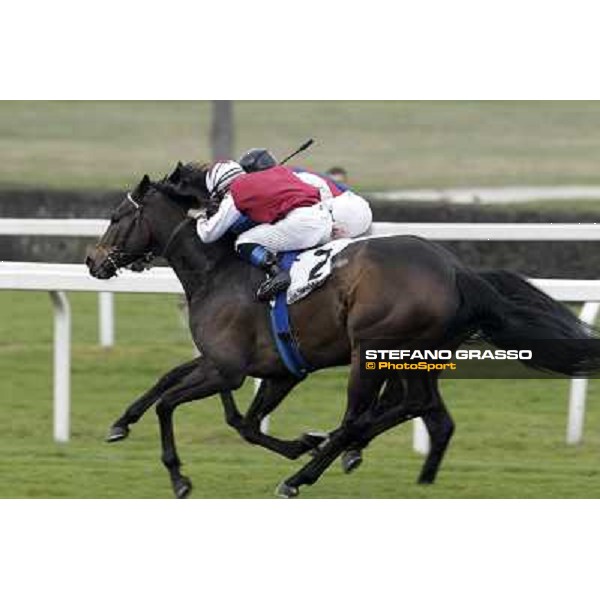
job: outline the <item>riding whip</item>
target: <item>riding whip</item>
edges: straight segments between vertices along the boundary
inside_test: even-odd
[[[309,148],[314,142],[314,139],[311,138],[304,143],[296,150],[291,154],[284,159],[279,162],[279,165],[282,165],[289,161],[293,157]]]

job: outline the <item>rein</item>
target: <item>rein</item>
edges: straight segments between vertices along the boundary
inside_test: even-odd
[[[172,232],[160,254],[163,258],[167,258],[168,252],[174,244],[180,234],[187,225],[194,221],[194,217],[186,216],[174,229]]]

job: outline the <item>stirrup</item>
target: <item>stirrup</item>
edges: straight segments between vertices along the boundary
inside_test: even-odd
[[[282,270],[280,273],[262,282],[257,291],[256,297],[260,301],[267,301],[272,299],[280,292],[284,291],[290,286],[291,280],[288,272]]]

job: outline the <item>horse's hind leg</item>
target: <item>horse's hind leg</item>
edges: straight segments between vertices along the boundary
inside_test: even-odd
[[[368,409],[377,395],[383,383],[383,379],[376,377],[361,377],[359,364],[357,360],[352,366],[348,388],[348,403],[345,417],[340,427],[331,433],[328,440],[322,445],[312,460],[305,465],[302,469],[279,485],[277,489],[277,494],[284,497],[293,497],[298,495],[300,485],[313,485],[333,461],[356,440],[360,438],[361,432],[369,426],[372,416]]]
[[[384,387],[379,396],[372,404],[369,408],[372,412],[374,419],[382,415],[391,409],[400,405],[405,401],[406,395],[406,381],[398,376],[394,376],[387,379]],[[343,471],[347,474],[351,473],[361,465],[363,460],[362,452],[368,445],[372,438],[365,437],[362,441],[357,441],[350,446],[342,455],[341,460]],[[392,422],[391,427],[399,422]],[[405,415],[401,414],[401,420],[407,420],[402,418]],[[393,420],[395,417],[388,415]]]
[[[423,466],[418,480],[419,484],[430,484],[434,482],[454,431],[454,423],[439,393],[438,380],[438,375],[432,374],[427,374],[420,377],[409,377],[403,382],[399,377],[389,382],[379,400],[380,406],[389,407],[386,411],[374,418],[371,424],[354,443],[343,458],[347,461],[352,451],[359,451],[366,447],[374,438],[389,429],[417,416],[422,416],[430,437],[430,450]]]
[[[368,446],[373,439],[386,431],[423,413],[427,405],[429,395],[427,392],[428,384],[426,375],[419,377],[412,377],[407,379],[397,376],[387,379],[385,388],[369,409],[371,421],[344,453],[342,457],[342,465],[345,472],[349,473],[362,462],[362,450]]]
[[[323,438],[307,434],[296,440],[282,440],[260,432],[260,422],[275,409],[299,381],[294,377],[272,379],[263,379],[259,388],[245,416],[238,411],[233,396],[230,392],[220,393],[227,423],[238,431],[245,440],[252,444],[256,444],[292,460],[311,450],[324,440]]]
[[[424,464],[417,482],[423,484],[430,484],[434,482],[440,466],[450,441],[455,429],[454,422],[444,404],[438,389],[438,382],[437,377],[430,378],[430,383],[431,397],[434,401],[434,405],[421,415],[423,419],[430,438],[430,450]]]
[[[371,424],[342,456],[343,469],[348,473],[362,461],[362,450],[376,437],[385,431],[417,416],[422,416],[431,440],[430,449],[418,480],[419,483],[426,484],[433,483],[437,474],[454,430],[454,423],[439,393],[437,375],[428,374],[421,377],[412,377],[404,381],[398,377],[388,380],[384,391],[371,410],[376,413]]]
[[[177,384],[180,380],[191,372],[198,366],[200,358],[195,359],[178,366],[173,369],[161,377],[157,383],[129,406],[121,416],[112,425],[106,438],[106,442],[115,442],[126,438],[129,434],[129,426],[137,422],[150,407],[156,402],[164,391]]]

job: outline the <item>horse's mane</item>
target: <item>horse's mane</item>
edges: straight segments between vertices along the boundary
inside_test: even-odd
[[[159,181],[152,183],[152,187],[187,208],[194,207],[210,207],[211,202],[205,181],[206,177],[206,173],[210,166],[210,163],[202,163],[193,161],[185,164],[178,162],[175,168],[170,174],[165,176]]]
[[[206,173],[210,167],[210,163],[190,162],[185,164],[178,162],[175,168],[169,175],[165,175],[162,179],[148,184],[152,188],[176,203],[186,211],[191,208],[205,208],[209,217],[218,209],[219,203],[210,198],[206,186]],[[233,245],[229,235],[224,236],[220,241],[204,245],[195,234],[193,237],[203,248],[202,252],[206,255],[217,256],[229,255],[233,254]]]
[[[205,181],[206,175],[212,164],[207,162],[203,163],[195,161],[194,161],[183,164],[179,162],[174,170],[169,176],[171,178],[183,184],[194,186],[196,189],[205,191],[208,197],[208,192]]]
[[[168,197],[170,199],[185,207],[190,207],[198,204],[197,199],[192,195],[180,193],[166,178],[151,183],[151,188],[152,188]]]

